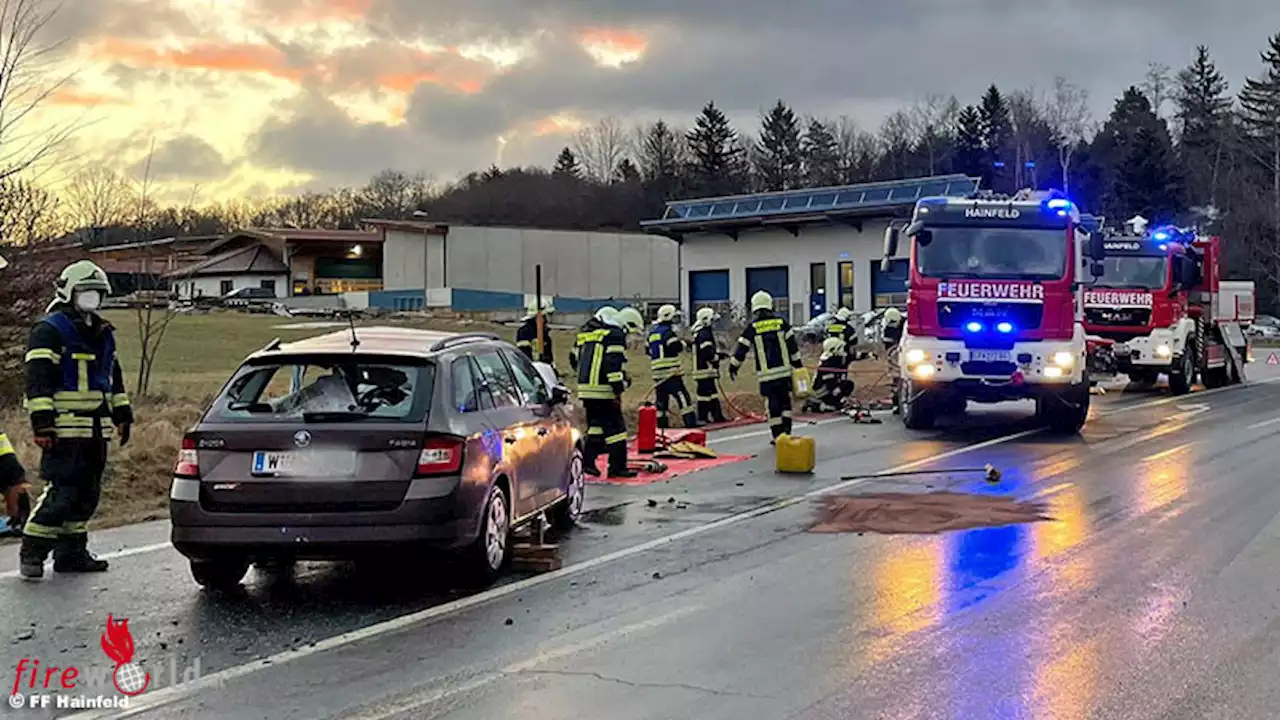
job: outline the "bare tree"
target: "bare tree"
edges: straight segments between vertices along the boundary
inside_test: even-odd
[[[1053,134],[1052,141],[1057,151],[1062,177],[1063,191],[1070,193],[1070,174],[1071,164],[1076,148],[1086,139],[1091,119],[1088,90],[1068,82],[1064,77],[1055,77],[1053,90],[1043,105],[1042,113]]]
[[[0,243],[27,247],[54,238],[62,228],[59,215],[59,199],[54,193],[27,180],[17,177],[0,180]]]
[[[1147,97],[1157,118],[1163,118],[1163,107],[1170,98],[1173,82],[1170,66],[1161,63],[1150,62],[1141,88]]]
[[[587,177],[596,182],[609,183],[620,161],[626,156],[630,143],[627,134],[618,118],[611,116],[607,116],[594,123],[579,130],[572,143],[572,149],[584,170]]]
[[[83,125],[79,119],[61,123],[50,123],[45,119],[36,120],[32,115],[72,77],[54,72],[54,52],[62,45],[60,41],[47,41],[42,37],[47,26],[59,7],[48,0],[0,0],[0,180],[25,171],[50,158]]]
[[[946,140],[954,131],[955,122],[961,108],[957,97],[931,94],[922,101],[918,101],[911,109],[908,116],[912,141],[925,152],[929,175],[936,175],[941,159],[940,152],[946,144]]]
[[[111,169],[101,165],[93,165],[77,173],[63,191],[62,197],[67,219],[76,227],[99,228],[125,224],[136,211],[140,207],[133,188],[128,180]]]
[[[860,128],[854,120],[846,116],[842,116],[835,121],[834,126],[839,160],[841,181],[845,183],[856,183],[874,180],[876,164],[881,154],[881,143],[877,137]]]
[[[176,316],[176,306],[169,298],[158,312],[156,306],[158,298],[149,293],[145,296],[140,293],[135,304],[135,314],[138,332],[139,352],[139,367],[134,391],[139,397],[149,394],[153,370],[168,327]],[[144,166],[143,177],[140,182],[134,216],[135,240],[142,240],[155,215],[155,205],[150,196],[151,182],[151,166],[154,155],[154,138]],[[148,261],[147,266],[154,265]]]
[[[395,170],[385,170],[376,174],[360,193],[359,200],[369,212],[380,217],[396,219],[408,218],[417,209],[429,199],[431,194],[431,184],[424,174],[409,175]]]

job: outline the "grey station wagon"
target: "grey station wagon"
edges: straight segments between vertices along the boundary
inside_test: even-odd
[[[544,513],[553,526],[570,527],[583,508],[583,435],[571,420],[567,393],[548,366],[532,363],[511,344],[489,334],[454,334],[373,326],[282,344],[276,341],[246,359],[184,441],[174,471],[170,497],[173,546],[189,559],[195,581],[208,588],[239,585],[250,564],[305,559],[343,559],[417,544],[447,548],[460,554],[463,568],[483,583],[500,575],[510,557],[512,531]]]

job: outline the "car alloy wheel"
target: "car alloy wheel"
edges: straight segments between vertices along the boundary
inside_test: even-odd
[[[584,505],[585,495],[584,462],[581,450],[575,450],[570,463],[566,502],[568,519],[576,521],[581,514]]]
[[[495,491],[489,506],[489,515],[486,524],[485,551],[489,567],[494,570],[500,569],[504,563],[509,532],[509,520],[505,500],[505,495],[500,491]]]

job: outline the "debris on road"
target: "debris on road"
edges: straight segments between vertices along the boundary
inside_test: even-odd
[[[815,521],[807,531],[817,533],[875,532],[885,534],[927,534],[982,527],[992,527],[1049,520],[1043,505],[997,496],[944,492],[926,493],[889,493],[831,496],[822,499]]]

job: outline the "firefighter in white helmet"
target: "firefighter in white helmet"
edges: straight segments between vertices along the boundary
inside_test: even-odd
[[[554,355],[549,328],[547,326],[547,318],[556,311],[552,303],[544,301],[539,309],[539,299],[535,297],[529,300],[526,305],[526,313],[516,334],[516,345],[529,359],[554,366]],[[543,324],[541,337],[539,337],[537,316],[540,310],[543,315]]]
[[[29,485],[26,481],[26,472],[17,455],[14,446],[2,428],[0,428],[0,491],[3,495],[6,519],[0,527],[0,537],[8,537],[19,536],[30,512]],[[10,263],[0,255],[0,270],[7,268]]]
[[[847,377],[849,361],[844,341],[837,337],[829,337],[823,341],[821,354],[814,384],[814,396],[806,402],[806,409],[813,412],[835,412],[843,409],[844,403],[853,393],[855,383]]]
[[[695,396],[698,419],[705,423],[723,423],[727,421],[722,408],[719,392],[719,375],[720,359],[725,356],[719,348],[714,332],[713,326],[720,316],[711,307],[703,307],[696,312],[694,326],[694,366]]]
[[[108,564],[88,552],[87,526],[98,506],[112,425],[123,447],[128,441],[134,419],[117,357],[113,326],[98,315],[103,299],[112,292],[106,273],[94,263],[83,259],[64,268],[56,284],[55,298],[48,307],[48,315],[31,329],[26,357],[27,405],[36,442],[43,450],[41,474],[48,484],[36,503],[25,529],[20,555],[20,573],[28,580],[43,577],[45,558],[53,551],[55,572],[77,573],[106,571]]]
[[[669,407],[673,400],[677,411],[681,416],[684,428],[693,428],[698,426],[694,403],[684,382],[681,357],[686,345],[675,332],[675,323],[680,314],[675,305],[665,304],[658,309],[654,324],[648,331],[646,340],[652,377],[653,376],[658,429],[670,428]]]
[[[774,312],[774,298],[768,292],[760,291],[752,296],[750,306],[752,314],[751,320],[739,338],[730,362],[730,377],[735,378],[748,353],[753,353],[760,391],[767,404],[770,428],[775,443],[778,436],[790,433],[792,428],[792,383],[793,371],[802,367],[800,354],[794,331],[788,322]]]
[[[899,356],[899,348],[904,330],[902,313],[897,309],[891,307],[886,310],[882,318],[881,339],[884,347],[887,364],[887,371],[891,379],[893,394],[893,414],[899,414],[900,407],[901,370]]]
[[[626,372],[626,329],[617,309],[605,306],[579,330],[569,361],[576,373],[578,396],[585,410],[588,428],[584,459],[584,472],[592,476],[601,475],[595,460],[601,453],[608,456],[608,477],[621,478],[635,477],[636,473],[627,467],[627,432],[621,406],[621,396],[630,382]]]

